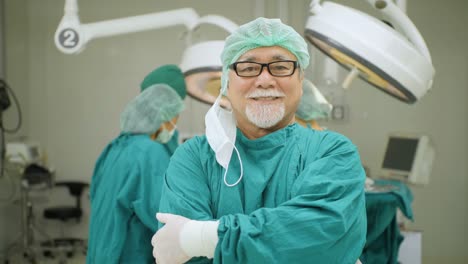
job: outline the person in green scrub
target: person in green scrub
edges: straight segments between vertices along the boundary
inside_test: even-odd
[[[317,120],[321,119],[325,119],[329,118],[333,107],[325,98],[315,86],[312,82],[304,78],[302,87],[303,93],[301,97],[300,102],[297,108],[295,118],[297,123],[304,127],[319,130],[323,130],[325,129],[318,124]]]
[[[295,30],[276,19],[259,18],[240,27],[227,38],[221,58],[223,63],[222,93],[226,95],[232,106],[232,112],[223,109],[217,100],[205,116],[206,134],[191,139],[178,148],[172,158],[165,176],[159,212],[157,218],[161,226],[152,239],[153,255],[158,264],[177,263],[288,263],[353,264],[357,262],[366,241],[366,218],[364,188],[365,175],[356,146],[347,138],[335,132],[326,130],[322,131],[305,128],[295,122],[295,114],[303,92],[302,87],[304,72],[309,63],[308,47],[305,41]]]
[[[152,236],[157,229],[157,224],[153,217],[158,210],[164,173],[167,168],[170,158],[177,146],[177,138],[174,134],[178,117],[184,107],[183,99],[187,96],[183,73],[176,65],[165,65],[156,69],[147,75],[141,84],[141,93],[128,103],[120,117],[121,132],[118,137],[111,141],[103,151],[97,161],[92,178],[90,193],[91,207],[87,259],[87,263],[105,264],[122,263],[154,263],[150,241]]]

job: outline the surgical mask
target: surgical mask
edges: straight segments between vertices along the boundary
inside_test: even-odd
[[[173,135],[176,129],[176,125],[175,124],[171,122],[172,126],[173,124],[173,129],[170,131],[167,130],[163,128],[158,135],[155,140],[160,143],[164,144],[168,142],[169,142]]]
[[[235,146],[236,134],[236,123],[232,113],[232,111],[228,111],[220,107],[219,102],[220,104],[221,94],[216,100],[212,107],[210,108],[205,116],[206,136],[208,142],[212,150],[215,152],[216,160],[225,170],[223,178],[226,186],[233,187],[239,183],[243,176],[243,168],[239,153]],[[239,179],[234,184],[228,184],[226,178],[229,166],[229,162],[231,158],[233,150],[236,151],[240,164],[241,171]]]

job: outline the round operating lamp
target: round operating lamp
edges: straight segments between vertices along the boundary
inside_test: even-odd
[[[222,64],[220,55],[224,47],[224,41],[207,41],[192,45],[185,50],[180,67],[185,76],[185,79],[187,87],[187,93],[193,98],[203,103],[209,104],[213,104],[216,99],[219,95],[221,86]],[[226,108],[230,108],[229,102],[225,98],[221,98],[221,105]]]
[[[225,41],[214,40],[216,41],[207,41],[198,43],[188,47],[184,52],[180,66],[185,75],[185,79],[187,86],[187,93],[193,98],[203,103],[209,104],[213,104],[220,94],[222,69],[221,54],[224,48]],[[210,24],[222,29],[227,32],[231,33],[238,28],[238,25],[222,16],[214,15],[207,15],[199,19],[197,23],[192,29],[192,31],[196,30],[203,24]],[[220,105],[225,108],[230,109],[230,102],[223,96],[220,101]]]
[[[359,77],[384,92],[406,103],[413,103],[418,100],[431,88],[435,71],[432,64],[429,52],[422,38],[416,28],[403,12],[389,1],[367,0],[393,21],[389,21],[403,29],[406,37],[387,24],[373,17],[354,9],[330,2],[325,2],[321,5],[314,1],[311,5],[311,15],[308,19],[305,31],[305,37],[312,44],[341,65],[355,73],[359,72]]]
[[[224,41],[207,41],[205,42],[201,42],[188,47],[184,52],[182,58],[180,65],[181,70],[183,71],[186,76],[202,72],[218,72],[222,70],[222,65],[220,55],[223,49],[224,45]]]

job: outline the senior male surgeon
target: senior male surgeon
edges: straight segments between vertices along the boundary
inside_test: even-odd
[[[150,243],[151,237],[157,229],[157,224],[154,219],[154,215],[158,210],[164,173],[168,165],[174,146],[172,139],[179,113],[183,110],[184,106],[183,100],[186,94],[186,90],[183,73],[176,65],[165,65],[156,69],[146,76],[141,85],[142,92],[131,101],[127,105],[120,117],[121,134],[110,142],[104,150],[97,161],[92,179],[90,195],[91,203],[91,212],[87,258],[87,263],[105,264],[122,263],[153,263],[152,248]]]
[[[206,114],[206,135],[193,138],[177,149],[166,172],[160,208],[157,218],[164,226],[152,237],[153,253],[158,264],[191,262],[198,263],[285,263],[354,264],[358,259],[365,243],[366,223],[364,189],[365,175],[356,147],[345,137],[331,131],[321,131],[305,128],[295,123],[295,113],[301,97],[304,72],[309,63],[309,56],[306,42],[297,32],[277,19],[259,18],[240,27],[227,38],[222,56],[223,67],[222,90],[226,92],[232,107],[232,113],[220,108],[218,100]]]

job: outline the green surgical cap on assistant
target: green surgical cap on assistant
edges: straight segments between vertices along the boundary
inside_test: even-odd
[[[173,88],[179,95],[184,100],[186,96],[186,86],[185,82],[184,75],[181,70],[177,65],[167,64],[169,65],[164,65],[157,68],[151,72],[145,77],[140,85],[141,91],[145,90],[149,87],[155,84],[166,84]]]
[[[309,56],[307,44],[301,35],[295,31],[292,27],[282,23],[280,19],[269,19],[261,17],[241,26],[226,38],[225,45],[221,57],[223,66],[222,83],[221,89],[223,93],[226,91],[228,80],[228,73],[230,65],[235,62],[244,54],[248,51],[256,48],[270,46],[279,46],[286,49],[295,55],[301,68],[304,70],[309,65]]]
[[[310,121],[320,119],[325,119],[329,117],[332,109],[332,106],[325,98],[320,92],[313,84],[313,83],[306,79],[303,79],[303,94],[300,101],[296,114],[299,118],[306,121]]]
[[[128,103],[120,117],[120,124],[121,132],[127,133],[148,134],[152,134],[158,130],[162,123],[169,121],[178,115],[184,108],[184,102],[173,88],[165,84],[155,84],[145,89],[136,97]]]

